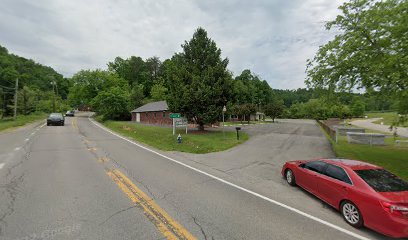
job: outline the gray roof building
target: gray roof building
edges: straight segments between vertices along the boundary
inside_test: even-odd
[[[152,102],[144,105],[130,112],[134,113],[133,112],[137,113],[144,112],[151,112],[162,111],[166,111],[168,110],[168,106],[166,102],[167,101],[160,101],[156,102]]]

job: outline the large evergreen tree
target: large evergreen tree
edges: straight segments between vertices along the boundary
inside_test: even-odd
[[[227,104],[228,99],[230,99],[231,85],[231,74],[227,69],[228,59],[222,59],[221,54],[221,50],[217,47],[215,42],[207,36],[207,32],[202,28],[198,28],[194,34],[191,40],[182,45],[183,52],[174,55],[171,61],[171,64],[167,64],[166,69],[167,83],[169,90],[167,98],[169,107],[173,112],[179,112],[188,118],[193,120],[198,124],[200,129],[204,129],[204,124],[216,122],[221,114],[223,106]]]

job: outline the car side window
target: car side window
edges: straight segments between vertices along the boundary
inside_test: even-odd
[[[333,165],[329,163],[324,174],[330,177],[344,182],[349,184],[353,184],[352,183],[349,177],[343,168],[336,166]]]
[[[313,162],[308,162],[304,164],[303,168],[308,169],[315,172],[319,173],[323,173],[324,170],[327,165],[328,164],[321,161],[311,161]]]

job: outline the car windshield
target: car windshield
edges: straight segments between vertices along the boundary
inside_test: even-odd
[[[59,113],[54,113],[50,114],[50,117],[61,117],[61,114]]]
[[[370,186],[377,192],[393,192],[408,191],[408,183],[389,172],[383,169],[370,169],[366,170],[355,170],[356,173]]]

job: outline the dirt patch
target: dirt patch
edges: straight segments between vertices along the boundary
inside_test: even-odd
[[[132,131],[132,128],[128,127],[130,126],[124,125],[123,124],[122,129],[123,129],[127,131]]]

